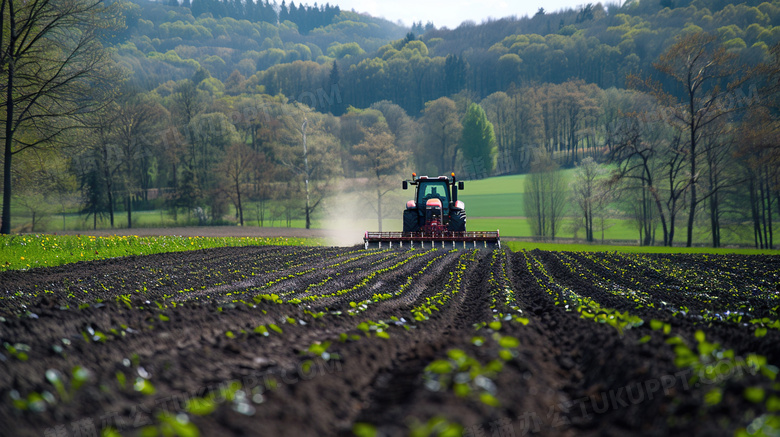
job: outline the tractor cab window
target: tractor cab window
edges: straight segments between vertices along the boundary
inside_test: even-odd
[[[448,186],[446,182],[431,182],[429,183],[425,183],[420,186],[419,193],[418,204],[423,205],[430,199],[435,198],[440,199],[445,210],[449,205]]]

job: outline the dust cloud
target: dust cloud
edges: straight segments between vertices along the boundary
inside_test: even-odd
[[[378,231],[379,227],[377,217],[375,192],[351,190],[353,191],[342,190],[340,194],[329,197],[323,201],[323,227],[326,231],[327,245],[340,246],[351,246],[363,243],[363,238],[366,231]],[[414,195],[403,191],[399,188],[398,190],[394,190],[384,195],[382,205],[383,212],[382,231],[402,231],[402,216],[406,198]]]

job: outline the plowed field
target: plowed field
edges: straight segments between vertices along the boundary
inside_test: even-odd
[[[130,257],[0,274],[0,435],[75,436],[122,435],[238,436],[243,435],[467,435],[471,436],[678,435],[774,435],[780,427],[780,380],[776,380],[780,358],[780,257],[596,253],[420,250],[364,251],[359,248],[249,247]]]

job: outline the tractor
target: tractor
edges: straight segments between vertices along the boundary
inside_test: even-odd
[[[364,243],[366,248],[401,247],[405,244],[409,247],[445,247],[458,248],[481,247],[500,247],[499,231],[473,232],[466,231],[466,215],[464,203],[458,199],[458,191],[464,189],[464,181],[458,181],[453,173],[449,176],[429,177],[412,174],[412,179],[402,181],[402,189],[407,190],[411,184],[416,187],[414,199],[407,202],[403,215],[403,232],[365,232]]]

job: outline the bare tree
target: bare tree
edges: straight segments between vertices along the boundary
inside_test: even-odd
[[[559,230],[566,204],[566,184],[557,164],[545,151],[537,151],[531,165],[531,172],[526,176],[525,185],[525,194],[524,198],[526,215],[531,225],[531,230],[534,236],[544,239],[549,238],[554,239]]]
[[[780,149],[777,145],[780,137],[780,123],[771,120],[771,116],[768,111],[756,109],[750,112],[739,126],[738,135],[740,142],[736,155],[741,163],[747,187],[755,248],[773,248],[774,244],[772,207],[776,204],[780,215]]]
[[[137,193],[139,187],[144,189],[144,196],[149,183],[143,180],[148,174],[148,163],[160,124],[168,117],[165,109],[160,105],[142,96],[132,96],[118,106],[118,110],[115,121],[115,140],[120,153],[121,164],[124,168],[124,179],[128,228],[132,228],[132,220],[133,200]]]
[[[258,154],[245,144],[239,143],[230,146],[224,158],[217,168],[223,179],[224,190],[228,193],[234,204],[238,215],[240,225],[244,226],[244,211],[243,198],[246,197],[245,186],[251,182],[254,173],[257,169],[258,163],[260,158]]]
[[[4,143],[3,192],[3,209],[0,233],[9,234],[11,227],[11,174],[14,156],[24,150],[61,145],[66,132],[81,127],[80,118],[111,101],[118,75],[110,56],[99,41],[99,35],[106,31],[107,23],[121,22],[121,16],[111,16],[115,9],[98,0],[0,0],[0,101],[4,114],[0,135]]]
[[[328,125],[330,116],[309,112],[304,108],[298,107],[280,117],[281,125],[278,139],[274,148],[274,159],[289,170],[291,176],[304,185],[302,193],[305,198],[304,210],[307,228],[311,227],[311,218],[330,189],[330,184],[338,168],[336,161],[338,157],[336,139]]]
[[[580,162],[577,166],[574,177],[570,184],[574,203],[579,207],[582,214],[582,218],[586,233],[586,239],[589,243],[594,241],[593,231],[594,225],[594,216],[598,217],[600,213],[606,206],[609,202],[609,194],[610,190],[606,183],[607,169],[599,164],[591,157],[587,157]]]
[[[397,187],[396,178],[392,177],[401,171],[406,162],[407,154],[396,149],[393,135],[387,132],[378,132],[370,131],[366,133],[365,140],[353,147],[354,158],[360,169],[370,176],[372,182],[370,184],[376,193],[377,203],[378,230],[382,232],[382,202],[383,196]]]

